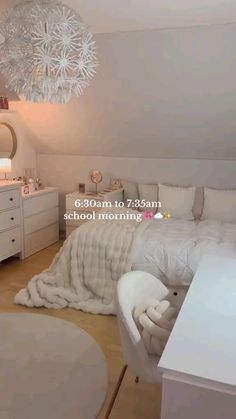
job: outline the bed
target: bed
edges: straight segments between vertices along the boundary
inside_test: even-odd
[[[133,262],[133,269],[147,271],[157,277],[168,286],[189,286],[195,273],[201,257],[205,254],[212,254],[218,256],[236,257],[236,225],[211,220],[199,221],[168,220],[161,222],[159,221],[150,223],[149,227],[144,231],[137,244]]]
[[[85,224],[74,232],[67,240],[49,269],[34,277],[25,288],[18,293],[15,299],[15,303],[33,307],[61,308],[70,307],[97,314],[115,314],[115,291],[117,282],[122,274],[131,270],[142,270],[152,273],[170,288],[177,287],[188,287],[191,282],[200,260],[205,253],[236,258],[236,225],[207,220],[198,222],[172,219],[168,220],[155,220],[148,221],[144,218],[141,224],[134,220],[120,221],[100,221],[96,220]]]

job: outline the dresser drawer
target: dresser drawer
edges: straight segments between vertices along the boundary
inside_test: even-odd
[[[23,200],[24,217],[28,217],[30,216],[49,209],[58,206],[58,192],[56,191],[51,193],[46,193],[42,195],[29,197],[31,198]]]
[[[58,211],[58,207],[57,207],[47,210],[26,218],[24,220],[24,234],[29,234],[33,232],[55,223],[58,222],[59,216]]]
[[[14,209],[7,210],[9,211],[0,212],[0,231],[4,230],[20,225],[21,220],[21,216],[20,209],[18,208]]]
[[[32,233],[27,235],[24,237],[25,251],[25,257],[27,257],[45,248],[58,241],[59,239],[59,228],[58,223],[52,225]]]
[[[0,192],[0,211],[5,210],[12,208],[17,207],[20,205],[20,194],[19,189],[13,189],[4,192]]]
[[[0,260],[2,260],[6,258],[14,255],[19,252],[20,252],[21,248],[21,237],[20,228],[18,227],[4,232],[0,232]]]

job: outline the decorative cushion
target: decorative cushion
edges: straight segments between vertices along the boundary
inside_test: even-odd
[[[138,200],[139,198],[138,192],[138,188],[136,183],[131,181],[121,180],[122,185],[124,190],[124,201],[125,205],[127,204],[127,200],[129,199],[133,201]]]
[[[152,202],[157,203],[158,201],[158,185],[154,184],[138,184],[139,197],[140,201],[144,200],[147,204],[146,206],[142,206],[141,204],[140,211],[153,210],[155,213],[158,209],[158,207],[154,205],[153,207],[151,206],[150,206]]]
[[[171,305],[169,301],[165,300],[160,301],[157,299],[152,299],[141,303],[135,307],[133,315],[134,319],[142,337],[144,344],[146,348],[149,353],[154,355],[161,356],[170,334],[176,319],[177,312]]]
[[[200,219],[202,214],[204,202],[204,187],[196,187],[194,203],[193,208],[193,214],[195,219]]]
[[[170,213],[172,217],[185,220],[194,220],[193,209],[196,187],[188,187],[170,186],[159,184],[159,201],[161,202],[161,206],[160,210],[162,214],[166,213]]]
[[[219,220],[226,223],[236,223],[236,190],[219,190],[208,188],[204,188],[204,204],[203,211],[201,219],[204,220],[211,219],[215,220]]]

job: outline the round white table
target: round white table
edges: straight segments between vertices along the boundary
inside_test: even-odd
[[[108,376],[106,360],[102,351],[95,341],[85,332],[72,323],[53,317],[33,314],[3,313],[0,317],[0,419],[95,419],[101,408],[106,396],[108,384]]]

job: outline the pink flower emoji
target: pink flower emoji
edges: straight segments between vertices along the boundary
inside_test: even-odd
[[[146,211],[144,214],[145,219],[148,220],[153,220],[154,216],[154,212],[152,211]]]

